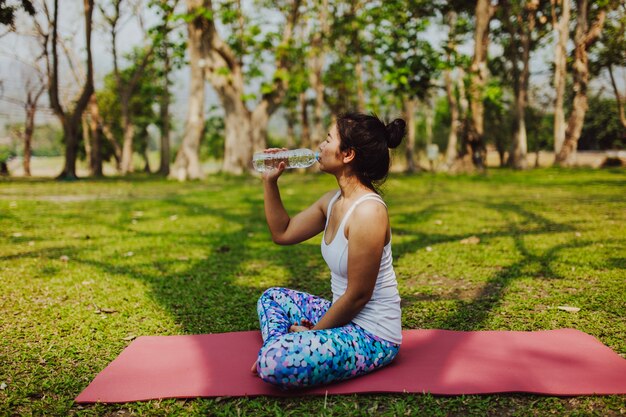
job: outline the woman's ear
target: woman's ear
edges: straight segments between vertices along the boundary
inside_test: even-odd
[[[355,157],[355,150],[352,148],[348,148],[347,150],[342,152],[343,154],[343,162],[346,164],[350,163]]]

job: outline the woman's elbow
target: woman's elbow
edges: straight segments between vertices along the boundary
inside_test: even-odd
[[[363,309],[367,303],[371,300],[372,295],[372,291],[365,291],[361,292],[355,292],[350,295],[350,304],[359,311]]]
[[[283,236],[281,235],[272,235],[272,242],[278,245],[284,246],[292,244],[290,241]]]

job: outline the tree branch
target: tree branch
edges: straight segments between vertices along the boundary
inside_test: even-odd
[[[605,20],[606,16],[606,9],[603,9],[598,12],[598,15],[596,19],[593,23],[591,27],[586,34],[583,41],[587,49],[594,44],[596,40],[600,37]]]
[[[622,102],[622,99],[615,81],[612,69],[612,66],[609,62],[608,66],[608,70],[616,99],[618,108],[619,118],[621,123],[624,128],[626,128],[626,115],[624,111],[624,106]]]

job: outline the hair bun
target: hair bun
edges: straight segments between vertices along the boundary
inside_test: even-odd
[[[389,148],[395,148],[399,146],[406,133],[406,122],[402,119],[399,118],[394,120],[390,123],[385,126],[388,136],[387,144]]]

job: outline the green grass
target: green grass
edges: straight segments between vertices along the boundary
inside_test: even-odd
[[[288,286],[330,297],[329,276],[319,251],[320,237],[291,248],[272,245],[263,217],[260,179],[213,176],[202,182],[181,183],[137,176],[131,179],[84,180],[68,183],[45,180],[0,180],[0,382],[7,385],[0,393],[0,415],[441,415],[623,415],[626,411],[626,396],[610,396],[562,398],[519,394],[483,396],[363,395],[295,398],[237,398],[153,401],[118,405],[76,405],[72,400],[128,343],[131,336],[212,333],[258,329],[255,300],[270,285]],[[385,188],[392,218],[394,260],[403,302],[403,328],[486,329],[533,330],[572,327],[591,334],[624,357],[626,353],[626,171],[602,171],[549,169],[526,172],[491,170],[487,176],[392,175]],[[291,214],[304,208],[325,191],[336,187],[329,176],[288,174],[281,181],[284,200]],[[581,308],[578,314],[557,310],[562,304]],[[472,235],[481,239],[477,246],[459,243]]]

